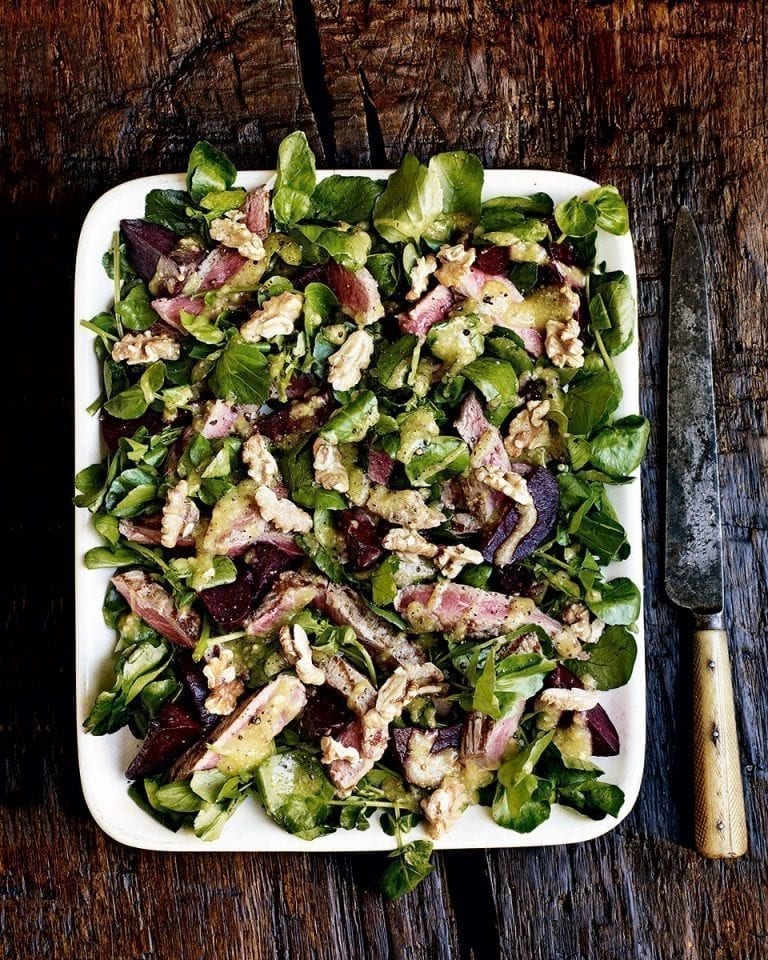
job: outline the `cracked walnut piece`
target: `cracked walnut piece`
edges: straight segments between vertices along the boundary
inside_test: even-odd
[[[553,320],[547,322],[546,327],[545,348],[547,355],[554,365],[561,368],[566,367],[578,368],[584,365],[584,347],[580,337],[580,327],[576,317],[572,317],[564,322]]]
[[[161,529],[161,545],[169,549],[173,549],[181,539],[191,536],[200,517],[199,509],[193,501],[188,499],[188,482],[183,478],[173,487],[168,490],[162,512]]]
[[[374,345],[373,338],[363,330],[357,330],[352,333],[341,347],[328,358],[328,382],[337,391],[350,389],[359,383],[363,371],[369,366],[373,353]]]
[[[308,533],[312,528],[312,516],[294,504],[290,499],[280,498],[267,486],[259,486],[253,496],[264,520],[273,524],[275,528],[283,532],[291,532]]]
[[[405,296],[406,300],[411,301],[416,301],[427,289],[429,278],[437,269],[437,261],[434,256],[430,255],[419,257],[410,272],[410,279],[411,287]]]
[[[357,749],[351,746],[346,746],[331,736],[324,736],[320,738],[321,756],[321,763],[328,765],[337,760],[344,760],[354,763],[360,760],[360,755]]]
[[[337,446],[318,436],[313,445],[313,464],[316,482],[324,489],[346,493],[349,489],[349,476],[341,460],[340,454]]]
[[[544,445],[548,442],[550,434],[549,429],[549,424],[545,418],[551,407],[550,400],[530,400],[524,409],[517,414],[509,424],[508,435],[504,443],[506,450],[513,459],[525,450]]]
[[[237,210],[227,211],[224,217],[214,219],[210,225],[210,234],[212,239],[229,248],[235,249],[242,256],[253,261],[259,261],[264,259],[266,254],[261,237],[250,230],[244,222],[245,215],[243,211]]]
[[[474,472],[474,478],[521,505],[530,505],[533,501],[525,479],[519,474],[513,471],[504,472],[496,468],[491,468],[480,466]]]
[[[244,684],[237,678],[233,652],[230,648],[214,645],[211,649],[211,655],[203,669],[204,674],[211,692],[205,702],[206,709],[211,713],[218,715],[227,715],[233,712],[239,698],[244,691]]]
[[[433,559],[439,552],[438,546],[432,543],[415,531],[400,527],[389,530],[382,542],[382,546],[386,549],[394,552]]]
[[[278,465],[268,446],[266,439],[259,434],[254,434],[246,440],[242,450],[242,459],[248,469],[248,476],[261,486],[271,486],[278,474]]]
[[[157,336],[150,331],[145,331],[137,334],[126,333],[112,348],[112,358],[117,362],[123,361],[130,365],[150,363],[160,360],[177,360],[180,356],[180,346],[177,340],[170,336],[162,334]]]
[[[450,288],[460,286],[469,276],[471,267],[476,257],[476,250],[472,247],[466,249],[462,244],[451,246],[443,245],[438,252],[438,257],[442,265],[435,271],[435,276],[440,283]]]
[[[325,672],[313,663],[311,650],[308,637],[304,629],[298,623],[291,626],[285,625],[279,631],[279,641],[284,654],[289,663],[294,666],[298,679],[306,685],[319,686],[325,682]]]
[[[562,612],[562,619],[574,636],[582,643],[596,643],[600,638],[606,624],[598,618],[591,620],[589,611],[584,603],[576,602],[568,605]]]
[[[435,560],[436,565],[447,579],[454,579],[467,564],[476,565],[482,563],[484,559],[482,553],[476,550],[469,548],[462,544],[443,546]]]
[[[262,339],[269,339],[279,336],[287,336],[294,332],[295,323],[301,315],[304,302],[303,294],[286,291],[265,301],[262,308],[252,312],[249,320],[242,324],[240,331],[243,338],[249,342],[256,342]]]

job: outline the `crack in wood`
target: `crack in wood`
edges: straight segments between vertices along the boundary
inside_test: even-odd
[[[372,97],[369,84],[363,66],[358,65],[358,77],[362,95],[369,151],[370,162],[373,167],[386,167],[388,163],[385,144],[378,111]]]
[[[311,0],[293,0],[297,50],[303,87],[315,120],[319,137],[323,148],[325,162],[327,166],[335,166],[336,152],[332,111],[333,105],[326,81],[321,42],[314,10]]]

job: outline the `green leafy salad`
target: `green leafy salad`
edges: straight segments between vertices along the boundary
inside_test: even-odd
[[[114,285],[113,307],[89,320],[104,388],[90,410],[100,421],[105,458],[77,474],[75,505],[89,509],[103,544],[86,552],[87,568],[115,568],[102,611],[117,635],[113,685],[98,694],[84,726],[96,736],[127,727],[143,742],[126,772],[135,801],[171,829],[190,828],[202,839],[217,838],[241,802],[257,803],[282,828],[308,841],[336,830],[368,830],[374,819],[396,840],[382,888],[390,898],[408,891],[430,872],[431,845],[477,803],[500,827],[527,833],[546,820],[556,802],[595,820],[619,814],[624,794],[604,779],[599,758],[619,754],[619,734],[600,703],[600,692],[627,684],[633,669],[641,593],[627,577],[607,579],[602,568],[629,555],[629,545],[605,489],[628,482],[643,458],[650,427],[642,416],[616,417],[623,390],[613,360],[632,340],[636,311],[628,276],[595,263],[598,232],[627,233],[627,207],[611,185],[555,205],[547,194],[482,198],[484,172],[476,156],[460,151],[437,154],[426,165],[409,155],[388,180],[334,174],[318,180],[307,138],[295,132],[280,144],[276,176],[266,185],[242,189],[231,161],[205,141],[194,146],[184,189],[151,190],[142,219],[123,219],[102,262]],[[405,837],[419,823],[420,840]]]

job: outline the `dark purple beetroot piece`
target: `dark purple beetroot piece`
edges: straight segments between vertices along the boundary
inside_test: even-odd
[[[178,243],[179,236],[165,227],[138,219],[125,219],[120,221],[120,229],[125,239],[129,260],[143,281],[149,282],[154,276],[160,256],[168,256]]]
[[[202,666],[194,661],[190,652],[184,651],[177,651],[174,656],[173,665],[177,674],[183,685],[187,701],[191,704],[202,728],[202,733],[206,734],[220,721],[220,717],[211,713],[205,708],[205,703],[210,693],[207,681],[203,673]]]
[[[510,561],[515,562],[523,559],[529,555],[547,539],[555,523],[559,501],[559,489],[556,481],[552,474],[544,467],[535,467],[527,477],[527,485],[537,511],[537,519],[533,528],[519,543]]]
[[[477,251],[475,266],[486,274],[493,275],[499,275],[504,273],[509,263],[509,248],[504,246],[490,246]]]
[[[127,778],[133,780],[156,773],[166,768],[189,746],[204,734],[199,722],[189,711],[175,703],[167,703],[161,708],[157,717],[150,722],[147,735],[141,747],[126,771]]]
[[[326,686],[320,687],[307,687],[307,703],[304,709],[296,721],[296,728],[299,735],[304,739],[315,740],[323,736],[334,736],[356,718],[347,706],[343,697],[337,692]]]
[[[520,522],[520,515],[514,504],[510,502],[497,524],[484,538],[481,545],[481,551],[486,562],[492,563],[496,552],[514,532]]]
[[[247,554],[247,560],[250,570],[251,607],[255,605],[272,586],[279,574],[297,565],[297,556],[282,550],[276,545],[264,542],[254,544]]]
[[[110,453],[114,453],[117,448],[119,439],[123,437],[131,437],[142,426],[146,427],[150,434],[159,433],[165,425],[161,413],[149,408],[140,418],[124,420],[116,418],[105,412],[100,414],[100,425],[102,437],[106,446]]]
[[[297,399],[303,397],[315,384],[314,378],[310,374],[304,373],[299,373],[290,381],[286,389],[286,394],[289,399]]]
[[[592,755],[597,756],[616,756],[620,751],[620,740],[618,732],[606,712],[601,705],[598,704],[587,712],[587,724],[591,735],[592,745]]]
[[[402,764],[405,760],[412,735],[417,737],[427,735],[431,738],[433,733],[437,733],[430,749],[430,753],[438,753],[445,749],[454,748],[458,749],[461,743],[463,724],[459,723],[446,727],[439,728],[435,731],[426,731],[417,727],[410,727],[392,728],[392,745],[395,753]]]
[[[592,756],[613,756],[618,755],[620,748],[620,740],[618,732],[603,707],[599,703],[587,712],[587,724],[592,738]],[[572,689],[583,689],[583,684],[579,678],[564,666],[560,665],[546,678],[545,687]]]
[[[297,290],[303,291],[309,283],[318,282],[323,283],[327,285],[328,281],[327,270],[325,264],[315,264],[296,276],[292,278],[291,282]]]
[[[527,485],[537,511],[537,519],[532,529],[522,539],[505,565],[520,561],[528,556],[547,539],[555,523],[559,501],[559,491],[556,480],[546,468],[536,467],[526,473]],[[486,537],[482,545],[483,557],[491,563],[499,547],[514,533],[520,518],[517,508],[510,503],[498,524]]]
[[[567,266],[573,266],[577,264],[577,253],[575,248],[568,240],[561,242],[552,242],[549,246],[549,250],[551,258]]]
[[[254,594],[253,577],[253,572],[249,570],[240,573],[235,581],[229,584],[212,587],[201,592],[199,596],[211,615],[216,621],[222,630],[229,631],[238,628],[243,622],[250,611]]]
[[[369,513],[360,508],[351,508],[343,511],[340,516],[341,530],[345,540],[350,562],[356,571],[366,571],[376,564],[383,554],[380,537],[376,527]]]
[[[367,473],[371,481],[388,486],[395,463],[394,459],[385,451],[370,449],[368,451],[368,466]]]
[[[525,401],[540,400],[543,398],[544,385],[543,381],[533,378],[529,378],[518,388],[518,393],[521,399]]]
[[[523,568],[518,566],[514,567],[495,568],[491,577],[490,584],[491,589],[512,596],[528,597],[538,604],[546,591],[546,583],[540,583],[535,580],[530,572]]]

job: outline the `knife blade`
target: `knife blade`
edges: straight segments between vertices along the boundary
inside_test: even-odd
[[[688,208],[682,207],[677,217],[671,258],[668,339],[665,588],[672,602],[694,614],[696,625],[693,642],[694,827],[697,848],[707,857],[737,857],[746,851],[747,835],[729,656],[723,621],[723,559],[716,420],[712,367],[711,328],[705,260],[699,233]]]

